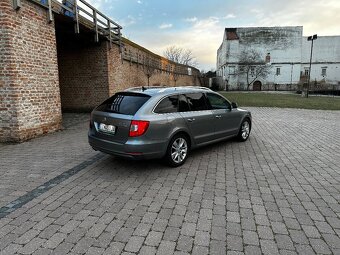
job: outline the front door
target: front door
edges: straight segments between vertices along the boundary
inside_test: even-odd
[[[259,81],[255,81],[253,84],[253,91],[261,91],[262,83]]]
[[[203,93],[192,93],[188,94],[179,96],[179,109],[180,113],[185,120],[190,131],[193,139],[196,145],[203,144],[212,140],[214,135],[214,130],[212,126],[213,115],[211,110],[209,110]]]
[[[238,130],[238,126],[240,121],[239,114],[233,110],[230,103],[223,97],[213,93],[207,93],[207,97],[211,107],[213,116],[215,120],[214,121],[215,139],[224,138],[237,134]]]

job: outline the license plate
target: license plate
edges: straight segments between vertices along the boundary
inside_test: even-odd
[[[115,134],[116,131],[116,127],[113,125],[109,125],[102,123],[100,123],[99,126],[99,130],[102,132],[110,133],[111,134]]]

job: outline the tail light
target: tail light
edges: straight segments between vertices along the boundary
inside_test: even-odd
[[[140,136],[144,134],[146,131],[149,125],[149,121],[146,121],[134,120],[131,122],[129,136],[132,137]]]

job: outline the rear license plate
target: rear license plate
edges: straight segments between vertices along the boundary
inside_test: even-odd
[[[102,123],[100,123],[99,126],[99,131],[112,134],[115,134],[116,130],[116,127],[113,125],[109,125]]]

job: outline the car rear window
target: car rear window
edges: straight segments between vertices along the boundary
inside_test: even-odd
[[[105,101],[99,106],[95,109],[99,111],[118,113],[118,114],[133,115],[149,100],[150,96],[142,94],[127,92],[129,93],[118,93],[114,95]]]

